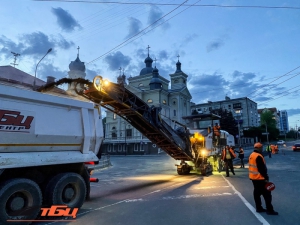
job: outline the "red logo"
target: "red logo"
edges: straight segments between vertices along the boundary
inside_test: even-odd
[[[25,129],[29,130],[31,128],[31,124],[34,118],[33,116],[25,116],[20,114],[22,113],[18,111],[4,110],[0,110],[0,130],[11,131],[19,131]]]
[[[71,213],[71,208],[68,208],[67,205],[53,205],[49,208],[41,208],[42,211],[41,216],[42,217],[47,216],[54,217],[52,216],[62,217],[60,216],[71,217],[76,218],[77,212],[78,212],[78,208],[73,208],[73,210]]]

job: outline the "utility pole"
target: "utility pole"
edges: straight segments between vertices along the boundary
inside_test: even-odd
[[[269,136],[267,128],[267,122],[265,121],[266,130],[267,138],[267,142],[269,146],[269,140],[268,136]]]
[[[14,56],[14,62],[10,64],[13,65],[15,67],[17,65],[19,64],[16,64],[16,60],[19,55],[20,57],[20,54],[19,53],[11,52]]]

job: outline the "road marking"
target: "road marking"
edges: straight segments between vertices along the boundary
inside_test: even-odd
[[[242,201],[246,206],[254,215],[263,225],[271,225],[258,213],[257,213],[255,208],[243,197],[241,193],[236,190],[234,186],[230,183],[228,179],[226,179],[222,174],[222,176],[229,185],[233,190],[235,193],[236,194],[239,196]]]

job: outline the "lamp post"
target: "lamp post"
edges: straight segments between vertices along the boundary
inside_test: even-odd
[[[47,52],[40,60],[37,64],[36,66],[35,73],[34,81],[33,86],[33,90],[35,90],[36,84],[36,76],[37,68],[40,62],[44,59],[46,55],[52,51],[52,48],[50,48]]]
[[[235,109],[236,116],[238,123],[238,145],[241,146],[240,139],[240,125],[241,111],[240,109],[236,110]]]
[[[124,140],[125,144],[124,153],[125,157],[127,154],[127,131],[126,127],[127,123],[124,121],[120,122],[123,123],[124,123]]]
[[[266,130],[267,140],[268,145],[269,145],[269,141],[268,134],[269,136],[268,132],[267,127],[267,122],[265,121]]]

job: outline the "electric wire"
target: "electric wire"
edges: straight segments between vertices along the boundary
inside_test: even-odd
[[[98,60],[111,52],[120,47],[126,45],[124,44],[128,42],[132,39],[138,36],[152,26],[163,19],[164,18],[179,8],[187,2],[189,0],[186,0],[180,5],[175,8],[166,14],[155,21],[151,24],[134,35],[124,41],[113,48],[107,52],[98,57],[87,63],[88,64],[90,64]]]
[[[300,66],[299,66],[286,73],[281,76],[280,76],[274,80],[266,84],[261,87],[258,88],[263,88],[281,78],[296,70],[300,68]],[[252,92],[246,95],[249,96],[254,93],[258,91],[259,90],[261,89],[257,89]],[[284,82],[288,80],[292,79],[294,77],[299,75],[299,73],[297,73],[297,74],[290,78],[284,81]],[[257,93],[255,96],[252,97],[254,97],[258,95]],[[262,92],[258,94],[264,93]],[[282,83],[283,83],[282,81],[280,84]],[[279,84],[277,85],[276,86],[280,85]]]
[[[212,4],[208,4],[202,5],[204,4],[199,5],[195,4],[185,4],[185,6],[202,7],[211,7],[230,8],[259,8],[266,9],[264,8],[271,9],[285,9],[300,10],[300,7],[292,6],[271,6],[251,5],[244,5],[246,6],[238,5],[222,5]],[[114,4],[131,5],[135,5],[154,4],[152,3],[148,3],[134,2],[128,3],[130,2],[112,2],[94,1],[74,0],[31,0],[33,1],[37,1],[44,2],[42,1],[59,2],[79,3],[102,4]],[[177,6],[181,4],[171,3],[157,3],[154,5],[165,6]]]

